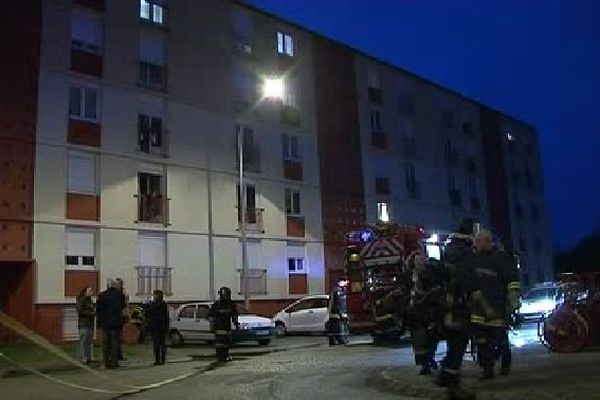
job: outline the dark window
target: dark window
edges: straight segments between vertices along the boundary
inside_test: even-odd
[[[291,215],[300,215],[301,213],[300,196],[300,192],[291,190],[286,188],[285,193],[285,200],[286,214]]]
[[[390,178],[386,177],[379,177],[375,179],[375,186],[376,194],[385,195],[389,195],[391,194],[390,183]]]
[[[138,220],[144,222],[161,223],[165,222],[166,211],[165,207],[166,205],[163,193],[163,179],[161,175],[146,173],[139,173],[138,177],[139,189],[138,202]]]
[[[387,142],[385,133],[377,131],[372,131],[371,134],[371,145],[378,148],[383,149],[385,149],[387,145]]]
[[[153,148],[161,148],[163,143],[163,122],[161,118],[143,114],[139,114],[138,119],[138,143],[142,151],[150,153]]]
[[[82,256],[82,265],[89,266],[94,266],[95,264],[95,257],[91,256]]]
[[[378,104],[382,104],[382,90],[378,88],[370,87],[368,89],[368,95],[370,102]]]
[[[77,256],[65,256],[65,263],[68,265],[79,265],[79,257]]]
[[[195,318],[196,310],[196,306],[185,306],[180,312],[179,317],[182,318]]]
[[[209,307],[207,306],[202,305],[198,306],[196,317],[198,319],[208,319],[209,317]]]
[[[371,110],[370,112],[370,116],[371,130],[374,132],[380,132],[382,131],[381,112],[382,111],[376,110]]]

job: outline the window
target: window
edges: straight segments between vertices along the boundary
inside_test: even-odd
[[[290,274],[306,274],[305,257],[305,247],[303,243],[299,243],[287,242],[287,250],[288,270]]]
[[[153,88],[164,88],[166,82],[165,63],[165,49],[163,36],[147,34],[143,32],[140,36],[140,44],[139,53],[140,63],[139,67],[140,79],[141,84]]]
[[[96,171],[97,165],[97,156],[93,154],[71,151],[69,151],[67,157],[67,191],[70,193],[77,193],[95,195],[97,194],[97,175]]]
[[[196,306],[194,305],[188,305],[190,306],[186,306],[180,311],[179,316],[179,318],[185,318],[194,319],[196,314]]]
[[[407,191],[411,192],[415,192],[417,191],[417,187],[415,171],[415,166],[412,164],[407,164],[405,167],[405,182]]]
[[[84,12],[74,11],[71,17],[71,44],[73,49],[79,50],[95,54],[102,54],[103,42],[103,26],[102,21],[93,15]]]
[[[139,193],[138,194],[138,221],[154,223],[167,223],[166,216],[167,211],[166,206],[166,200],[164,196],[163,179],[162,175],[152,173],[140,172],[138,176]]]
[[[377,110],[371,110],[370,112],[370,116],[371,130],[374,132],[381,132],[382,130],[381,115],[381,111]]]
[[[379,74],[375,66],[370,66],[367,71],[368,85],[369,88],[379,89],[381,87],[380,84],[380,79]]]
[[[163,147],[163,122],[162,118],[139,113],[138,118],[138,144],[143,152],[149,153],[158,151],[161,152]]]
[[[66,245],[65,264],[69,267],[75,267],[94,268],[96,265],[96,254],[95,250],[96,246],[96,234],[95,230],[91,229],[68,227],[66,230]]]
[[[267,294],[267,271],[263,269],[250,269],[247,270],[248,274],[248,294]],[[240,293],[243,293],[244,287],[244,274],[242,270],[239,270],[240,276]]]
[[[477,212],[479,212],[481,208],[481,201],[479,197],[472,197],[471,200],[471,207],[472,211]]]
[[[375,180],[375,188],[376,194],[383,195],[389,195],[391,194],[390,183],[390,178],[388,177],[377,177]]]
[[[233,68],[233,85],[236,97],[249,102],[253,102],[256,100],[257,92],[257,84],[256,75],[247,67],[243,65],[235,64]]]
[[[242,126],[236,125],[236,155],[235,153],[236,162],[239,166],[239,138],[240,130],[242,130],[243,156],[244,169],[253,172],[259,172],[261,164],[260,161],[260,148],[255,143],[255,137],[253,129],[247,126]]]
[[[99,111],[98,90],[95,88],[80,86],[71,86],[69,94],[69,114],[71,118],[93,121],[98,121]]]
[[[285,55],[291,57],[295,56],[295,46],[294,39],[292,35],[288,34],[278,31],[277,34],[277,50],[278,54]]]
[[[282,137],[282,148],[283,156],[284,160],[291,160],[298,161],[300,160],[299,139],[298,137],[293,135],[283,134]]]
[[[171,268],[166,267],[166,235],[161,233],[151,232],[139,232],[138,237],[139,263],[137,270],[137,278],[138,283],[137,292],[138,295],[148,295],[152,294],[154,290],[161,290],[168,295],[172,293],[171,289]]]
[[[377,205],[377,220],[380,222],[389,222],[390,220],[389,203],[385,202],[378,202]]]
[[[294,215],[298,216],[301,215],[300,192],[289,189],[285,189],[285,199],[286,215]]]
[[[149,0],[140,0],[140,18],[145,21],[151,22],[156,24],[163,25],[165,22],[165,10],[163,6],[159,4]]]
[[[240,9],[233,9],[232,17],[232,21],[234,37],[234,50],[241,55],[248,55],[252,54],[253,48],[253,35],[254,29],[252,16]]]

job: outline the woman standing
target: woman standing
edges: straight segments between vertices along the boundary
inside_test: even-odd
[[[91,297],[92,295],[92,288],[88,286],[83,288],[77,298],[77,303],[78,323],[80,343],[80,358],[82,363],[87,364],[91,363],[92,353],[94,322],[94,305]]]

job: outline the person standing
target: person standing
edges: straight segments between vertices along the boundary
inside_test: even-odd
[[[232,322],[238,329],[238,315],[237,308],[231,299],[231,290],[227,287],[221,287],[218,292],[219,298],[210,308],[209,316],[212,320],[215,337],[215,341],[216,355],[219,362],[225,362],[230,361],[229,350],[232,340],[231,328]]]
[[[432,369],[436,369],[435,354],[439,338],[440,316],[443,304],[443,282],[438,280],[434,270],[439,268],[433,264],[427,263],[423,252],[416,252],[409,256],[408,264],[411,284],[409,306],[409,325],[416,365],[421,366],[420,375],[430,375]]]
[[[96,306],[96,312],[98,319],[98,324],[103,332],[103,360],[105,368],[115,368],[119,366],[118,351],[119,351],[118,342],[120,333],[123,327],[123,311],[125,307],[125,300],[122,292],[118,289],[118,285],[116,281],[111,280],[108,288],[99,295]]]
[[[151,332],[155,359],[154,365],[164,365],[166,358],[166,338],[169,328],[169,315],[167,305],[163,298],[164,296],[163,291],[159,290],[154,290],[154,298],[147,308],[147,313],[148,325]]]
[[[78,316],[78,325],[80,344],[80,359],[82,363],[89,365],[92,359],[93,334],[94,332],[94,318],[95,314],[93,301],[92,298],[92,288],[88,286],[82,289],[76,300],[76,308]]]
[[[474,261],[472,279],[468,282],[471,286],[471,321],[473,325],[478,354],[478,358],[483,371],[483,379],[490,379],[494,377],[494,366],[496,358],[496,349],[499,345],[503,357],[502,374],[508,374],[510,367],[510,352],[507,335],[507,311],[518,305],[519,283],[518,272],[514,258],[504,252],[494,248],[492,233],[486,230],[482,230],[475,236],[475,245],[476,251]]]
[[[123,331],[123,326],[129,322],[129,317],[130,317],[128,308],[129,304],[129,297],[128,293],[124,290],[124,283],[122,278],[116,278],[115,281],[117,287],[121,293],[124,299],[125,306],[123,310],[122,317],[123,321],[121,329],[118,334],[117,347],[118,345],[118,360],[122,361],[125,359],[123,355],[122,345]]]
[[[348,282],[346,279],[340,278],[336,283],[330,295],[329,303],[328,307],[329,311],[329,318],[327,322],[327,332],[330,346],[333,346],[337,344],[347,344],[348,340],[348,328],[347,323],[348,319],[347,314],[347,286]]]
[[[442,259],[448,274],[443,328],[447,343],[447,353],[442,364],[442,370],[437,382],[440,386],[447,386],[449,390],[449,397],[459,399],[470,399],[475,397],[460,386],[460,375],[463,359],[470,336],[470,312],[468,302],[467,282],[470,277],[470,272],[473,256],[473,232],[475,223],[473,219],[468,218],[461,221],[456,232],[451,234]]]

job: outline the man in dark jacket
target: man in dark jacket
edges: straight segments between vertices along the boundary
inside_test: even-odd
[[[154,300],[149,305],[147,309],[146,316],[149,328],[151,332],[155,358],[155,362],[154,365],[164,365],[166,356],[166,338],[169,328],[169,315],[167,305],[163,299],[163,292],[157,289],[154,293]]]
[[[510,366],[510,358],[506,356],[506,347],[509,343],[503,343],[506,338],[507,321],[508,311],[512,309],[518,300],[519,285],[518,272],[514,258],[503,251],[494,248],[492,233],[484,230],[478,233],[475,240],[476,250],[473,266],[473,273],[469,283],[471,295],[471,318],[477,345],[479,362],[483,369],[483,379],[490,379],[494,377],[495,349],[499,344],[503,347],[504,356],[503,374],[507,373]]]
[[[229,350],[232,341],[231,330],[232,323],[238,327],[238,314],[236,306],[231,299],[231,289],[222,286],[219,290],[219,298],[212,306],[208,315],[212,320],[213,326],[213,330],[215,334],[215,341],[216,353],[218,361],[223,362],[230,361]]]
[[[447,342],[447,353],[443,363],[442,371],[438,383],[449,388],[449,394],[451,398],[473,398],[472,394],[465,392],[460,385],[460,372],[463,358],[470,336],[470,313],[468,305],[468,294],[466,288],[473,256],[473,233],[475,221],[468,218],[461,221],[456,233],[451,234],[450,240],[445,249],[443,258],[444,266],[448,272],[448,279],[443,327]]]
[[[122,314],[125,307],[125,298],[122,292],[118,289],[116,281],[110,281],[110,287],[101,293],[98,298],[96,306],[96,312],[99,326],[103,331],[103,359],[105,368],[114,368],[118,367],[118,343],[123,324]]]

